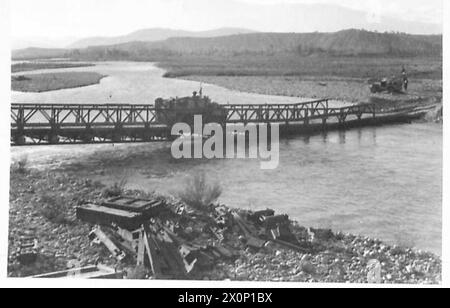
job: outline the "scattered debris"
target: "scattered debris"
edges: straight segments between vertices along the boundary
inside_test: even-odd
[[[119,262],[126,258],[126,254],[119,248],[116,245],[102,230],[100,226],[98,226],[94,228],[94,229],[89,235],[89,237],[93,243],[98,244],[103,244]]]
[[[91,204],[87,204],[77,208],[77,218],[86,222],[94,224],[103,225],[109,225],[114,223],[128,230],[133,230],[138,228],[145,221],[143,214],[139,213],[121,210],[116,209],[108,207]]]
[[[65,271],[62,271],[51,273],[29,277],[32,278],[46,279],[55,278],[66,278],[89,279],[122,279],[124,276],[124,272],[119,272],[115,270],[102,265],[95,265],[97,266],[92,266],[80,268],[76,268]]]
[[[132,259],[136,268],[147,268],[153,278],[183,278],[210,270],[219,262],[233,261],[241,256],[239,252],[242,239],[244,245],[256,251],[263,249],[268,241],[293,250],[300,250],[299,242],[290,229],[291,223],[287,215],[281,215],[275,216],[275,211],[269,209],[256,212],[243,212],[239,213],[221,205],[212,205],[207,209],[203,210],[181,206],[169,206],[164,200],[146,200],[120,196],[103,202],[99,205],[91,204],[84,205],[77,208],[77,217],[86,222],[97,225],[90,234],[90,239],[99,244],[103,244],[120,263]]]
[[[165,209],[164,205],[164,201],[160,200],[145,200],[126,197],[116,197],[118,198],[111,199],[105,202],[103,206],[115,209],[139,213],[142,213],[146,219],[157,216]]]
[[[17,260],[22,264],[26,265],[34,263],[36,261],[38,254],[38,242],[35,238],[27,236],[22,236],[17,254]]]
[[[16,260],[11,260],[13,266],[21,267],[24,277],[34,275],[34,268],[50,261],[53,265],[46,268],[48,272],[69,268],[73,269],[37,277],[44,278],[70,277],[83,278],[168,279],[197,280],[234,280],[326,282],[379,282],[378,267],[373,272],[368,266],[371,259],[381,260],[381,281],[386,284],[406,281],[432,283],[439,277],[440,265],[439,260],[430,254],[383,245],[380,241],[351,235],[335,234],[330,230],[303,228],[284,215],[278,215],[271,209],[256,212],[232,209],[224,205],[213,205],[200,209],[188,205],[175,198],[149,198],[145,195],[128,192],[132,197],[117,197],[107,200],[91,198],[73,212],[81,220],[89,224],[76,224],[77,233],[62,233],[63,229],[72,227],[58,226],[54,232],[64,236],[65,241],[79,243],[84,246],[79,252],[64,253],[60,244],[54,249],[46,245],[38,256],[36,264],[22,265]],[[110,270],[99,270],[97,266],[82,267],[99,263],[107,265]],[[88,245],[93,241],[100,245]],[[60,254],[52,253],[57,250]]]
[[[382,272],[382,268],[381,264],[378,260],[374,259],[368,262],[367,268],[368,272],[367,277],[367,282],[373,284],[378,284],[382,283],[381,272]]]

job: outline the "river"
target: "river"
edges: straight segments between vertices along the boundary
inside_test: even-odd
[[[107,76],[99,84],[86,87],[39,93],[32,93],[12,92],[12,103],[63,103],[86,104],[94,103],[99,104],[153,104],[158,97],[164,98],[189,96],[194,91],[198,91],[203,86],[203,93],[219,103],[224,104],[253,104],[276,103],[297,103],[308,100],[291,97],[270,96],[232,91],[215,85],[177,79],[170,79],[162,78],[164,71],[151,63],[121,62],[99,62],[96,66],[76,68],[43,70],[39,70],[28,72],[15,73],[14,75],[22,75],[59,72],[96,72]],[[343,102],[331,102],[331,106],[343,105]]]
[[[342,132],[330,132],[326,135],[285,139],[280,141],[280,166],[275,170],[260,170],[259,162],[254,160],[222,160],[176,161],[170,157],[170,144],[140,144],[30,147],[12,148],[13,159],[27,155],[30,163],[37,167],[70,168],[110,184],[126,172],[128,179],[128,188],[174,193],[182,186],[187,176],[197,171],[204,171],[212,181],[218,181],[224,189],[220,201],[230,206],[257,209],[273,208],[282,213],[286,213],[303,225],[317,227],[326,227],[334,230],[376,237],[392,244],[407,245],[441,254],[442,228],[442,125],[431,123],[415,123],[407,125],[394,125],[378,127],[370,127]],[[45,103],[150,103],[158,97],[184,96],[199,88],[199,83],[189,81],[161,78],[163,71],[149,63],[102,63],[95,67],[68,69],[64,71],[95,71],[109,76],[98,85],[83,88],[41,93],[12,93],[12,102]],[[278,103],[300,102],[298,98],[278,97],[236,92],[205,83],[203,92],[221,103]]]

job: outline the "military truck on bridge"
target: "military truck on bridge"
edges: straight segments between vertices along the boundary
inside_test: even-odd
[[[192,96],[186,97],[166,99],[160,98],[156,99],[155,103],[156,117],[157,122],[163,124],[170,126],[172,126],[176,123],[185,123],[191,126],[194,124],[194,115],[202,115],[202,121],[204,124],[209,123],[216,123],[224,125],[227,119],[227,110],[221,105],[212,101],[209,97],[202,95],[201,90],[199,95],[196,91]]]

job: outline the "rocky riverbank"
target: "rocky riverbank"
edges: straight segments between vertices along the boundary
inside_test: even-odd
[[[380,273],[379,282],[385,283],[439,284],[441,280],[441,259],[433,254],[406,248],[386,245],[381,241],[365,237],[331,232],[330,230],[316,230],[300,226],[294,222],[290,222],[290,230],[298,242],[298,246],[291,247],[267,240],[261,248],[256,248],[248,243],[239,224],[232,220],[224,227],[219,227],[214,223],[213,232],[203,232],[205,225],[200,223],[199,217],[212,217],[210,213],[197,213],[189,210],[178,222],[182,222],[183,235],[197,241],[211,243],[220,238],[221,243],[236,253],[234,258],[217,260],[212,267],[200,269],[188,277],[189,279],[208,280],[279,281],[302,282],[334,282],[367,283],[374,270],[371,265],[379,264]],[[79,178],[69,173],[39,171],[26,168],[24,164],[14,164],[11,171],[8,276],[13,277],[23,277],[98,263],[127,271],[129,278],[135,278],[133,263],[119,262],[102,246],[92,245],[88,237],[92,226],[76,219],[75,207],[87,202],[99,203],[112,188],[105,188],[101,183]],[[20,264],[15,257],[21,237],[25,235],[35,237],[39,243],[39,254],[35,263],[27,265]],[[231,209],[225,206],[211,207],[211,211],[219,211],[229,218],[231,213],[238,213],[244,218],[253,213]],[[175,209],[187,206],[174,198],[165,197],[170,208]],[[153,196],[137,191],[121,191],[125,195],[144,198]],[[151,273],[142,273],[138,278],[149,277]],[[119,185],[112,190],[121,189]]]

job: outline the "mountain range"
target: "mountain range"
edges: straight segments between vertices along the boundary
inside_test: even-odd
[[[161,28],[153,28],[151,29],[145,29],[133,32],[126,35],[114,37],[96,37],[83,39],[75,42],[67,47],[69,49],[77,49],[96,46],[103,46],[114,45],[137,41],[146,42],[162,41],[170,38],[187,37],[217,37],[252,33],[257,32],[252,30],[240,28],[223,28],[207,31],[192,31],[176,30]]]
[[[77,60],[95,61],[112,60],[156,61],[161,61],[168,57],[179,56],[197,56],[208,57],[215,56],[228,57],[244,55],[258,55],[271,56],[285,54],[304,56],[318,55],[341,56],[395,56],[399,57],[408,56],[443,56],[442,35],[413,35],[401,33],[382,33],[351,29],[332,33],[255,33],[239,34],[215,37],[174,37],[159,41],[147,42],[137,41],[105,46],[93,46],[85,48],[57,49],[47,49],[31,48],[13,51],[13,60],[45,58],[69,58]]]
[[[83,48],[91,46],[99,46],[114,45],[138,41],[145,42],[161,41],[169,38],[190,37],[215,37],[258,32],[297,33],[320,32],[335,32],[347,29],[364,29],[369,31],[386,32],[400,32],[425,35],[436,34],[442,34],[443,30],[441,18],[424,18],[413,21],[408,18],[408,7],[403,11],[400,7],[396,16],[353,9],[339,5],[325,4],[305,4],[297,3],[265,4],[232,0],[216,1],[212,6],[209,0],[190,1],[183,14],[183,20],[174,20],[170,24],[180,28],[185,28],[186,24],[196,25],[200,28],[211,28],[211,23],[220,29],[207,31],[193,31],[175,30],[164,28],[152,28],[140,30],[125,35],[88,37],[80,39],[68,37],[57,39],[43,36],[39,38],[15,38],[12,42],[13,49],[23,49],[28,47],[51,48]],[[423,12],[423,16],[428,16],[427,12]],[[226,25],[226,28],[219,28]]]

